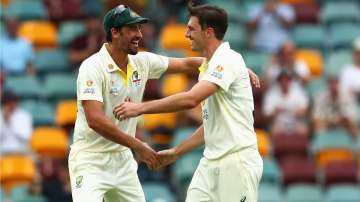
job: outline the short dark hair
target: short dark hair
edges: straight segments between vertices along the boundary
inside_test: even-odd
[[[209,5],[203,5],[193,6],[193,4],[191,0],[188,4],[189,17],[193,16],[197,17],[201,26],[201,29],[204,29],[210,27],[214,29],[215,35],[218,40],[222,40],[223,39],[227,29],[228,25],[228,16],[225,10],[217,6]]]
[[[112,34],[111,29],[107,32],[106,33],[106,42],[112,42]],[[118,30],[118,31],[122,28],[119,27],[112,27]]]

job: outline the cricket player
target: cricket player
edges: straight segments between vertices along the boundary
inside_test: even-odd
[[[145,86],[147,80],[158,78],[165,72],[196,72],[203,60],[202,58],[189,58],[183,59],[169,58],[147,52],[138,53],[138,45],[141,38],[140,24],[145,23],[149,20],[141,17],[126,6],[120,5],[106,13],[103,21],[107,41],[98,52],[86,59],[80,66],[77,82],[77,118],[74,131],[74,139],[69,156],[69,170],[71,182],[73,202],[120,202],[144,202],[145,198],[137,174],[137,164],[130,149],[137,153],[141,161],[145,162],[151,168],[159,166],[157,153],[144,143],[135,138],[137,119],[133,118],[121,122],[114,117],[113,112],[114,107],[125,100],[130,100],[134,102],[141,102]]]
[[[126,121],[128,117],[134,117],[142,114],[157,113],[165,113],[193,108],[201,103],[202,109],[203,124],[186,140],[172,149],[161,151],[157,154],[162,157],[159,168],[173,162],[180,156],[205,143],[204,157],[200,161],[188,189],[186,202],[256,202],[258,186],[261,178],[263,167],[262,160],[257,148],[257,141],[253,126],[253,112],[254,108],[252,92],[249,75],[241,55],[230,48],[229,43],[223,40],[228,24],[226,11],[218,7],[207,5],[201,6],[189,7],[190,16],[187,27],[186,37],[190,39],[192,49],[201,52],[207,61],[200,69],[199,82],[189,91],[173,95],[162,99],[141,103],[125,102],[114,108],[114,114],[118,119]]]

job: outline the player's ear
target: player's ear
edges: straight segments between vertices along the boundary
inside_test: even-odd
[[[112,38],[115,39],[120,37],[121,28],[111,28],[111,30]]]
[[[215,31],[214,33],[215,30],[211,27],[207,27],[206,30],[206,35],[208,38],[214,36],[215,36]]]

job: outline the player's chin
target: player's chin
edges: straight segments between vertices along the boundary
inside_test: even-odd
[[[128,50],[128,54],[132,55],[136,55],[138,52],[138,47],[130,47]]]

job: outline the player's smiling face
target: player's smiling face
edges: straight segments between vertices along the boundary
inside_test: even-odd
[[[191,16],[187,25],[187,29],[186,32],[185,37],[190,39],[191,43],[191,47],[193,51],[202,51],[204,46],[204,42],[205,34],[203,30],[202,31],[201,26],[197,17],[193,16]]]
[[[116,37],[113,35],[115,40],[118,40],[120,43],[122,51],[123,50],[129,54],[134,55],[136,55],[138,51],[140,41],[142,37],[141,28],[142,27],[138,24],[133,24],[135,25],[129,25],[125,26],[120,29],[118,37]]]

